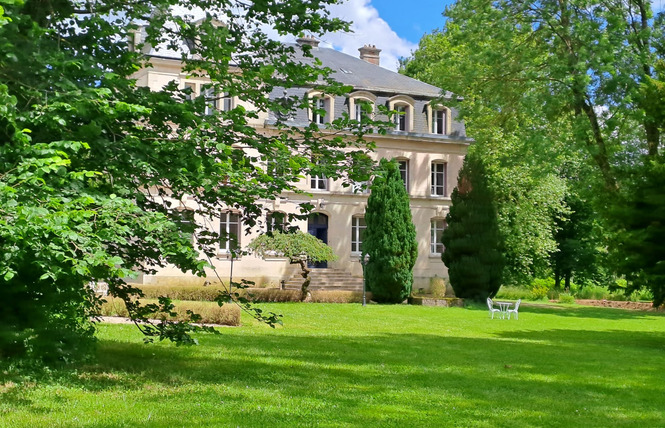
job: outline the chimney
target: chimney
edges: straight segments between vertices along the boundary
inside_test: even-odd
[[[380,62],[380,55],[381,49],[377,49],[375,45],[365,45],[358,49],[360,53],[360,59],[370,63],[378,66]]]
[[[301,37],[296,40],[297,44],[301,46],[308,45],[312,47],[313,48],[317,48],[319,44],[319,40],[312,36],[305,36]]]

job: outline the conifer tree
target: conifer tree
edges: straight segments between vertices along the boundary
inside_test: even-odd
[[[367,283],[375,301],[386,303],[400,303],[411,293],[413,281],[413,269],[417,256],[417,247],[415,227],[412,221],[409,199],[396,162],[382,159],[379,166],[381,172],[375,179],[372,185],[365,216],[367,227],[364,237],[363,248],[363,257],[368,253],[369,259],[365,272]]]
[[[479,300],[495,296],[500,288],[504,263],[504,257],[501,250],[501,240],[498,227],[497,214],[492,194],[485,178],[484,167],[479,157],[469,154],[466,158],[459,176],[458,187],[451,193],[452,205],[446,219],[448,227],[443,231],[442,240],[445,248],[441,258],[447,267],[451,284],[457,297]]]

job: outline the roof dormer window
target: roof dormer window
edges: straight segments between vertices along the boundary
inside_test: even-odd
[[[428,119],[430,132],[433,134],[444,135],[448,135],[450,132],[450,111],[448,108],[440,106],[428,106]]]
[[[377,97],[370,93],[362,91],[358,91],[349,95],[349,115],[351,119],[361,122],[363,119],[372,118],[374,113],[374,108]]]
[[[395,123],[395,130],[399,131],[410,132],[413,130],[413,120],[415,108],[414,109],[415,102],[412,98],[401,95],[390,98],[388,105],[389,110],[396,112],[393,117],[393,123]]]
[[[309,121],[319,125],[323,125],[329,123],[331,123],[334,117],[334,98],[330,96],[317,91],[315,92],[310,92],[308,95],[310,101],[309,116]]]

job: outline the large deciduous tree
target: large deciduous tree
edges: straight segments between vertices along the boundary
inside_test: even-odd
[[[338,0],[295,1],[185,0],[126,1],[42,0],[0,0],[5,12],[0,17],[0,256],[0,300],[12,304],[0,313],[0,355],[24,354],[49,341],[52,356],[59,358],[74,348],[73,343],[93,334],[88,319],[96,300],[87,283],[106,280],[110,294],[124,298],[139,327],[151,338],[191,341],[188,328],[170,323],[152,324],[145,317],[159,307],[140,308],[131,297],[140,292],[123,281],[137,272],[151,273],[168,263],[203,276],[207,261],[194,249],[189,234],[181,232],[181,215],[176,204],[186,196],[195,200],[198,218],[215,218],[223,206],[242,210],[244,223],[251,227],[262,214],[259,199],[273,199],[310,171],[338,179],[365,157],[362,140],[353,140],[354,148],[341,135],[322,136],[314,124],[304,129],[286,128],[279,119],[294,109],[307,106],[307,99],[285,96],[278,100],[265,96],[276,89],[317,85],[331,94],[344,92],[315,61],[296,61],[295,47],[270,40],[265,31],[271,27],[281,35],[309,33],[315,35],[349,29],[347,24],[329,16],[325,6]],[[209,77],[209,88],[191,102],[191,92],[173,81],[154,91],[138,86],[132,74],[149,65],[151,58],[143,54],[151,49],[180,53],[183,75]],[[197,246],[210,257],[220,236],[199,224],[195,231]],[[251,111],[239,105],[228,111],[209,111],[216,94],[227,94],[255,107]],[[275,128],[281,132],[263,132],[250,124],[250,120],[267,111],[280,112]],[[281,175],[275,178],[262,167],[268,160],[279,167]],[[142,36],[139,45],[134,45],[137,30]]]
[[[369,256],[365,271],[367,284],[375,301],[385,303],[398,303],[407,298],[411,291],[413,283],[413,269],[417,256],[417,246],[415,226],[413,225],[409,199],[396,162],[382,159],[379,166],[379,171],[372,184],[365,215],[366,226],[361,257]]]
[[[488,186],[482,160],[470,153],[465,159],[463,167],[460,172],[458,184],[451,196],[452,204],[446,218],[447,226],[441,238],[445,248],[441,258],[447,267],[451,285],[457,297],[481,300],[495,296],[501,286],[504,263],[504,257],[502,251],[502,242],[499,232],[494,196]]]
[[[505,0],[494,2],[478,0],[461,0],[446,10],[448,20],[443,31],[426,36],[411,60],[404,63],[407,72],[463,96],[460,107],[470,134],[475,137],[481,150],[488,154],[488,169],[492,170],[495,159],[503,159],[497,166],[511,176],[513,165],[529,170],[531,176],[541,178],[544,172],[560,178],[567,164],[581,159],[587,187],[591,186],[597,196],[593,209],[620,232],[624,226],[612,220],[612,205],[630,200],[633,171],[654,172],[645,165],[661,162],[662,154],[662,98],[657,78],[657,63],[663,59],[663,17],[652,17],[650,0],[614,0],[602,2],[581,0],[521,1]],[[563,196],[571,192],[563,191],[554,196],[564,213],[567,208]],[[503,217],[510,200],[500,198],[500,212]],[[501,176],[491,172],[493,182],[501,182]],[[520,209],[529,205],[515,203]],[[621,254],[622,247],[613,247]],[[506,242],[508,252],[512,244]]]

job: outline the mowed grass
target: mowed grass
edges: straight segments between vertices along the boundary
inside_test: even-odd
[[[452,308],[342,304],[263,304],[262,308],[284,314],[284,327],[274,330],[245,318],[243,328],[223,328],[221,336],[199,335],[200,347],[176,347],[167,343],[146,345],[132,325],[100,325],[97,362],[75,370],[61,370],[34,380],[10,381],[6,373],[0,387],[0,427],[147,427],[236,426],[244,427],[349,426],[376,427],[440,427],[444,426],[511,427],[540,426],[595,427],[622,426],[665,427],[665,315],[652,313],[588,307],[522,307],[519,320],[490,319],[483,308]]]

